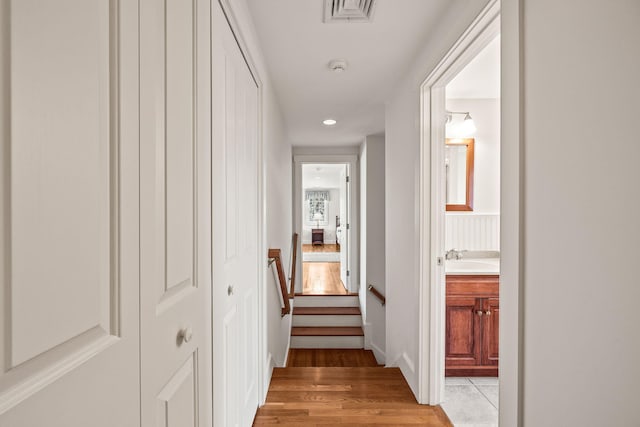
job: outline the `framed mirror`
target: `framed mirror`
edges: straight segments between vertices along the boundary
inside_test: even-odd
[[[473,211],[474,155],[474,138],[446,138],[445,157],[446,191],[446,211]]]

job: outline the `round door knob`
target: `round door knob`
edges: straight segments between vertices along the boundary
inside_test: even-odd
[[[191,328],[187,327],[188,328],[184,328],[179,331],[178,335],[181,341],[186,343],[190,341],[191,340],[193,336],[193,332]]]

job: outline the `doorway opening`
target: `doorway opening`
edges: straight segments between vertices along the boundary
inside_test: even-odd
[[[441,404],[454,424],[475,424],[498,425],[498,352],[500,248],[500,82],[500,3],[495,0],[489,3],[425,80],[421,88],[421,171],[420,250],[421,296],[419,402]],[[485,410],[477,410],[476,401],[482,401]]]
[[[348,268],[349,246],[348,231],[349,201],[350,197],[348,183],[349,163],[310,163],[302,165],[302,202],[300,223],[302,227],[301,239],[302,253],[302,295],[339,295],[348,294],[350,273]]]
[[[454,424],[468,424],[497,425],[499,404],[498,359],[500,301],[499,294],[500,254],[500,34],[493,37],[445,86],[445,141],[432,141],[444,147],[445,210],[439,213],[444,216],[445,272],[445,321],[443,325],[445,369],[445,388],[442,406]]]

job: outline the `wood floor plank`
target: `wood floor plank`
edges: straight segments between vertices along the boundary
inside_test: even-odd
[[[363,367],[287,367],[274,370],[267,398],[267,403],[257,411],[254,425],[305,426],[335,425],[348,426],[392,426],[417,425],[439,427],[452,427],[446,415],[439,406],[418,405],[399,368]]]

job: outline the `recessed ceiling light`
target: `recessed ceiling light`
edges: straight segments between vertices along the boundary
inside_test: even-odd
[[[328,126],[332,126],[336,124],[337,122],[336,120],[332,119],[325,119],[324,121],[323,119],[323,124]]]

